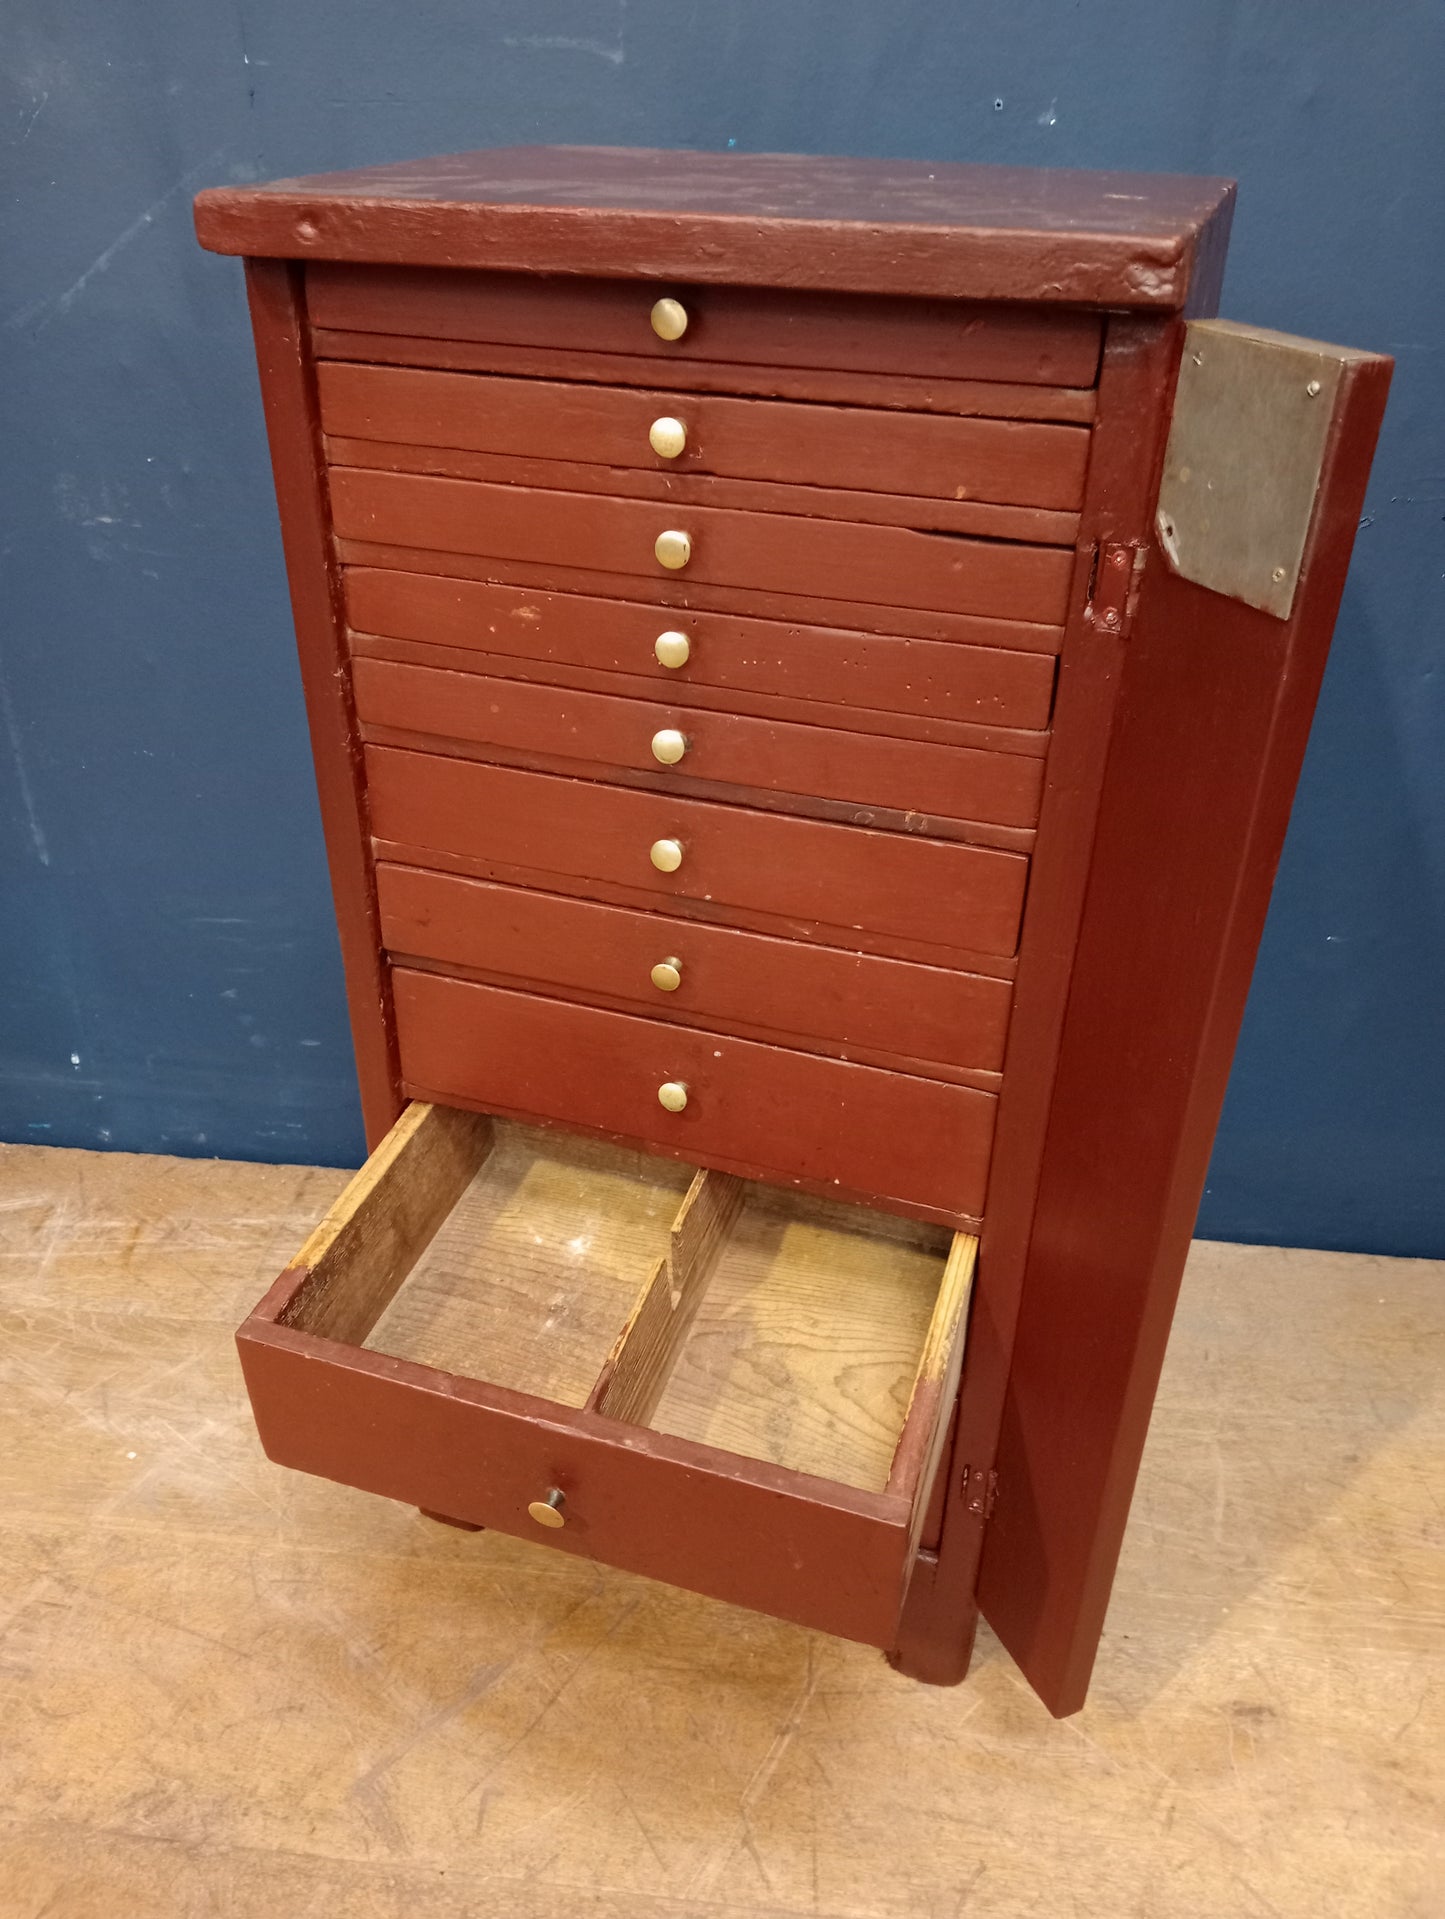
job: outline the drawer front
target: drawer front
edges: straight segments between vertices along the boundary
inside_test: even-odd
[[[329,435],[360,440],[600,465],[915,496],[1063,509],[1079,507],[1090,436],[1085,427],[784,403],[325,361],[317,367],[322,426]],[[658,418],[676,419],[685,437],[680,452],[659,454],[649,435]]]
[[[238,1340],[246,1386],[263,1449],[273,1462],[476,1525],[539,1541],[558,1549],[881,1648],[891,1644],[913,1555],[909,1514],[900,1501],[761,1466],[746,1472],[706,1449],[445,1373],[253,1320]],[[545,1536],[528,1518],[529,1505],[549,1486],[566,1493],[569,1517],[565,1529]]]
[[[1006,956],[1016,947],[1027,868],[1024,856],[980,847],[838,825],[385,747],[365,749],[372,832],[381,840],[457,855],[540,875],[553,873],[640,889],[664,906],[668,901],[739,907],[778,918],[783,928],[838,928],[840,945],[854,928],[956,951]],[[683,852],[675,871],[661,872],[651,861],[655,843],[676,840]]]
[[[675,1015],[747,1033],[767,1033],[984,1072],[1001,1070],[1011,997],[1008,981],[894,961],[383,862],[376,868],[383,938],[392,953],[601,998],[631,1001],[657,1019]],[[652,970],[665,962],[672,968],[657,986]]]
[[[877,1645],[890,1646],[958,1386],[977,1240],[804,1198],[649,1156],[437,1106],[410,1106],[241,1328],[237,1345],[264,1450],[278,1463]],[[829,1296],[835,1347],[818,1349],[818,1299]]]
[[[930,640],[895,638],[711,613],[670,612],[643,604],[363,567],[347,567],[344,574],[349,625],[359,633],[472,650],[494,657],[652,679],[671,698],[684,700],[690,686],[845,705],[925,718],[1042,731],[1050,719],[1056,661],[1051,650],[1018,651]],[[677,668],[658,661],[656,643],[664,631],[681,631],[687,643],[687,660]],[[1051,637],[1050,629],[1019,629],[1041,643]]]
[[[393,979],[402,1078],[411,1094],[474,1102],[484,1109],[565,1122],[655,1144],[692,1162],[824,1183],[878,1202],[918,1206],[963,1219],[981,1215],[997,1100],[981,1091],[397,967]],[[658,1100],[663,1084],[686,1087],[685,1109],[669,1112]]]
[[[460,740],[608,769],[622,768],[658,777],[720,783],[793,795],[858,802],[921,816],[1028,828],[1038,820],[1045,762],[1040,757],[931,744],[607,696],[536,683],[360,658],[353,661],[355,699],[362,724]]]
[[[714,507],[667,507],[651,502],[340,466],[329,473],[334,527],[342,539],[606,573],[667,579],[671,571],[656,558],[656,542],[665,531],[682,531],[691,543],[691,558],[670,576],[686,581],[888,606],[942,610],[1053,624],[1064,617],[1073,562],[1072,549],[975,540],[890,526],[806,518],[806,493],[800,489],[797,513],[766,513]]]
[[[690,360],[1089,388],[1096,379],[1102,334],[1099,316],[1066,310],[835,294],[819,295],[732,287],[682,288],[616,280],[540,281],[533,276],[466,271],[343,266],[318,263],[307,268],[307,307],[312,324],[325,328],[642,356],[674,370],[666,378],[682,378]],[[665,341],[654,329],[650,314],[660,296],[679,300],[688,320],[681,337]]]

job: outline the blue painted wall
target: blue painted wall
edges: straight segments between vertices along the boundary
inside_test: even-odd
[[[1242,185],[1224,308],[1232,316],[1397,354],[1397,382],[1236,1066],[1201,1225],[1214,1236],[1445,1254],[1442,866],[1444,862],[1445,234],[1445,9],[1435,0],[1281,6],[1269,0],[1101,0],[1090,6],[847,0],[412,0],[10,0],[1,52],[4,165],[0,703],[0,1138],[188,1153],[352,1163],[361,1151],[353,1073],[238,264],[196,250],[188,204],[197,187],[493,144],[560,141],[830,152],[1234,174]]]

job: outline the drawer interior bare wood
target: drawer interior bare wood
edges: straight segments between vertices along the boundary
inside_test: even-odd
[[[480,1377],[571,1406],[584,1406],[596,1380],[600,1362],[637,1293],[638,1275],[655,1259],[686,1191],[692,1169],[638,1152],[602,1147],[571,1136],[498,1125],[495,1145],[365,1341],[370,1348],[445,1370]]]
[[[830,1201],[814,1200],[592,1141],[417,1102],[411,1107],[288,1269],[294,1288],[278,1316],[281,1324],[460,1378],[478,1380],[869,1492],[916,1492],[897,1483],[899,1462],[925,1459],[928,1435],[909,1432],[911,1416],[938,1424],[937,1385],[958,1348],[975,1243],[969,1236]]]
[[[789,1196],[756,1186],[723,1247],[650,1423],[661,1431],[872,1490],[885,1490],[940,1292],[944,1238],[879,1228],[880,1217],[820,1201],[805,1207]]]

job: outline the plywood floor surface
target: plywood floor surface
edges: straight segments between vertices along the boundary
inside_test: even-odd
[[[1090,1705],[1071,1722],[1050,1721],[986,1632],[966,1686],[935,1691],[898,1678],[877,1654],[496,1535],[458,1535],[393,1505],[269,1466],[250,1428],[230,1334],[345,1180],[333,1171],[0,1148],[0,1913],[7,1919],[311,1919],[913,1919],[1434,1919],[1445,1907],[1441,1830],[1441,1269],[1427,1263],[1197,1244]]]

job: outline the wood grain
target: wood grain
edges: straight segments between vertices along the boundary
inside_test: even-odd
[[[454,1208],[365,1342],[371,1350],[578,1407],[585,1403],[601,1362],[644,1276],[663,1248],[689,1176],[686,1168],[640,1153],[596,1145],[556,1131],[541,1134],[511,1125],[497,1126],[498,1144],[486,1165],[458,1197]]]
[[[955,1436],[955,1415],[959,1384],[966,1353],[968,1314],[977,1267],[979,1243],[976,1235],[959,1232],[953,1236],[889,1475],[889,1490],[906,1491],[913,1503],[912,1541],[916,1549],[927,1532],[940,1524],[934,1490]]]
[[[648,1425],[742,1206],[746,1182],[727,1174],[703,1170],[695,1176],[670,1230],[668,1247],[645,1282],[593,1388],[587,1405],[607,1418]]]
[[[945,1262],[938,1251],[871,1236],[866,1215],[838,1207],[830,1217],[795,1218],[786,1200],[753,1193],[726,1242],[653,1417],[657,1429],[870,1490],[884,1490],[929,1330]]]
[[[491,1150],[492,1132],[484,1117],[416,1103],[408,1107],[297,1254],[283,1281],[289,1294],[284,1322],[340,1340],[360,1341],[375,1322]]]
[[[8,1305],[0,1351],[0,1615],[5,1619],[5,1806],[0,1877],[14,1912],[77,1919],[344,1914],[355,1919],[741,1919],[775,1919],[780,1910],[873,1919],[952,1915],[972,1878],[990,1919],[1121,1912],[1170,1919],[1269,1911],[1280,1919],[1426,1919],[1445,1863],[1439,1802],[1442,1560],[1434,1543],[1445,1420],[1439,1350],[1445,1326],[1445,1265],[1202,1241],[1193,1247],[1090,1701],[1074,1722],[1051,1721],[985,1626],[965,1695],[902,1682],[874,1651],[491,1530],[471,1536],[432,1525],[409,1507],[279,1469],[262,1455],[236,1364],[231,1329],[347,1181],[337,1169],[0,1146],[0,1272]],[[137,1827],[138,1795],[165,1808]]]

